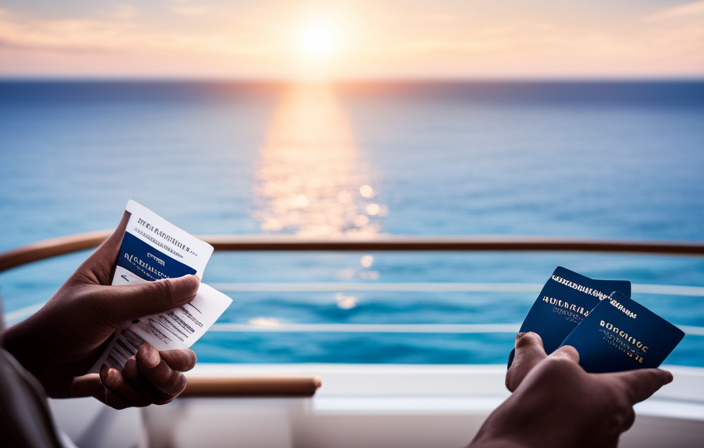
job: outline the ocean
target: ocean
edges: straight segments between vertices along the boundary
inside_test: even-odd
[[[0,252],[47,238],[115,227],[129,198],[135,200],[193,234],[288,234],[305,236],[400,235],[516,235],[614,239],[704,241],[704,82],[395,82],[300,85],[248,82],[0,81]],[[679,326],[704,327],[704,258],[566,253],[271,253],[215,253],[203,277],[235,300],[218,325],[194,346],[201,362],[236,363],[504,363],[512,346],[512,332],[447,333],[392,332],[395,325],[438,324],[519,324],[554,268],[560,265],[595,278],[630,280],[635,284],[633,298]],[[36,263],[0,274],[0,294],[7,314],[17,316],[48,298],[89,253],[83,252]],[[666,363],[704,367],[704,335],[688,334]],[[246,324],[259,331],[289,324],[311,326],[298,332],[246,331]],[[380,331],[343,331],[339,324],[378,324]],[[334,324],[335,332],[314,331],[319,324]]]

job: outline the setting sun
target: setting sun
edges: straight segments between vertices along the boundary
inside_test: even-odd
[[[326,58],[331,56],[337,47],[337,37],[332,27],[321,24],[316,24],[306,27],[300,37],[299,42],[299,46],[302,52],[307,56],[314,58]]]

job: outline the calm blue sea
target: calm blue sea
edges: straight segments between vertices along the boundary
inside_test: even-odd
[[[193,234],[297,234],[307,236],[341,236],[359,234],[428,235],[530,235],[645,240],[704,240],[704,82],[382,83],[323,85],[296,85],[253,83],[79,82],[5,82],[0,82],[0,252],[49,237],[115,227],[129,198],[134,199]],[[543,284],[558,264],[592,277],[630,280],[637,285],[704,286],[704,258],[576,254],[311,253],[217,254],[211,260],[203,279],[226,290],[235,301],[220,322],[254,325],[344,323],[380,324],[517,323],[524,317],[538,292],[505,292],[502,284]],[[194,347],[203,362],[488,363],[504,363],[512,345],[513,334],[313,333],[220,332],[210,332]],[[45,301],[88,254],[82,253],[45,261],[0,274],[0,290],[7,313]],[[704,296],[634,293],[634,298],[677,325],[704,327]],[[688,335],[666,362],[704,367],[704,336]],[[392,285],[409,282],[433,284],[420,291],[355,291],[336,284]],[[436,291],[449,283],[492,283],[499,291]],[[298,292],[275,291],[276,283],[304,284]]]

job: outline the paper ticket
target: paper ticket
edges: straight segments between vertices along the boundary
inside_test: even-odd
[[[125,210],[131,214],[118,255],[112,285],[129,285],[192,274],[201,278],[206,265],[213,251],[213,247],[173,225],[153,212],[130,199]],[[135,355],[141,345],[148,343],[158,350],[184,349],[196,342],[229,306],[232,302],[231,298],[202,283],[192,302],[165,312],[136,319],[114,337],[106,351],[91,371],[98,372],[104,362],[120,371],[128,359]]]

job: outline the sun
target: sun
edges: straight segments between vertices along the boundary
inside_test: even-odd
[[[331,26],[324,24],[312,24],[304,28],[299,38],[299,47],[302,53],[310,58],[319,59],[326,59],[334,55],[337,48],[337,37],[335,31]]]

